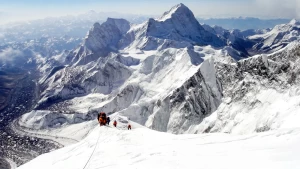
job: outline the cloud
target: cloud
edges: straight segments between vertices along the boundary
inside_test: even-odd
[[[299,12],[300,6],[300,1],[298,0],[255,0],[255,5],[256,3],[257,8],[260,12],[262,14],[266,16],[272,17],[285,18],[293,18],[300,19],[300,10]]]
[[[255,17],[268,19],[271,18],[287,18],[291,19],[293,18],[300,19],[300,0],[234,0],[220,1],[222,0],[207,1],[203,0],[203,1],[192,2],[190,3],[186,3],[192,10],[197,16],[202,17],[200,16],[207,17],[237,17],[241,16],[246,17]]]
[[[75,0],[77,3],[69,3],[71,0],[61,1],[54,0],[56,1],[47,1],[45,6],[44,1],[39,1],[39,3],[27,2],[18,3],[18,5],[14,4],[8,1],[0,6],[0,24],[19,21],[23,21],[35,19],[41,19],[50,16],[55,17],[57,16],[72,15],[93,9],[96,11],[111,12],[116,11],[120,13],[128,13],[152,15],[159,15],[168,10],[173,6],[182,1],[178,0],[167,0],[163,1],[159,0],[154,0],[150,3],[143,1],[133,0],[135,1],[119,1],[115,0],[107,1],[85,0],[87,1]],[[300,0],[185,0],[184,3],[193,11],[196,16],[203,17],[235,17],[244,16],[264,18],[293,18],[300,19]]]
[[[19,50],[16,50],[12,48],[7,48],[1,51],[0,52],[0,61],[5,62],[11,62],[18,58],[19,57],[21,57],[23,53]]]

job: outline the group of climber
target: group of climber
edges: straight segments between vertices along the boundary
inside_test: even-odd
[[[98,118],[97,118],[100,125],[101,126],[109,125],[110,121],[110,117],[107,117],[105,113],[104,112],[100,112],[98,115]],[[113,125],[115,127],[117,127],[117,122],[118,121],[114,120]],[[129,123],[127,127],[129,131],[130,129],[131,131],[131,126]]]

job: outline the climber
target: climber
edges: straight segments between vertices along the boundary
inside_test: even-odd
[[[100,112],[98,115],[98,121],[100,125],[101,126],[106,125],[106,114],[104,112]]]
[[[115,119],[113,124],[115,128],[117,125],[117,121]]]
[[[106,121],[107,123],[108,126],[110,122],[110,117],[107,117]]]
[[[131,130],[131,126],[132,125],[128,124],[128,130]]]

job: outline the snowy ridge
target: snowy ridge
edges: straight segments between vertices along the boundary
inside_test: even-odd
[[[213,63],[213,61],[208,61],[203,62],[203,63],[197,73],[196,73],[179,88],[175,91],[169,96],[162,101],[159,100],[157,104],[154,108],[154,112],[150,117],[146,124],[147,127],[157,130],[162,131],[166,131],[174,133],[183,133],[187,131],[189,127],[193,124],[199,124],[205,115],[209,114],[214,111],[219,105],[221,101],[222,96],[222,90],[219,82],[216,78]]]
[[[248,59],[242,60],[236,63],[233,62],[228,64],[219,62],[216,63],[217,75],[221,81],[224,91],[223,101],[215,112],[211,116],[206,118],[202,123],[191,128],[190,132],[220,132],[244,134],[278,129],[283,128],[287,128],[300,127],[294,120],[299,118],[297,105],[299,85],[299,77],[295,74],[299,69],[298,65],[300,53],[299,43],[294,42],[282,50],[268,55],[258,55]]]
[[[168,11],[163,14],[158,20],[160,21],[164,21],[168,19],[171,19],[172,17],[172,15],[187,15],[185,14],[189,15],[193,15],[192,11],[183,4],[181,3],[177,5],[176,5],[173,7]]]
[[[298,21],[294,20],[287,24],[283,24],[275,26],[271,31],[261,35],[255,35],[250,37],[250,39],[260,42],[254,46],[255,50],[258,50],[262,52],[274,52],[284,47],[289,43],[295,41],[299,41],[300,31],[300,25]]]
[[[260,169],[267,168],[280,169],[287,168],[297,168],[298,164],[298,157],[294,154],[299,154],[300,150],[297,142],[300,142],[300,134],[299,130],[287,130],[272,132],[261,134],[255,134],[248,136],[232,136],[223,134],[205,135],[174,135],[156,132],[148,129],[135,129],[131,131],[118,130],[114,128],[104,127],[96,127],[90,135],[79,143],[64,148],[51,153],[42,155],[22,166],[18,169],[32,169],[39,168],[42,164],[44,169],[52,168],[61,169],[81,169],[85,167],[90,169],[103,168],[180,168],[210,168],[214,169],[225,168],[230,168],[237,169],[242,167],[248,169],[256,168]]]

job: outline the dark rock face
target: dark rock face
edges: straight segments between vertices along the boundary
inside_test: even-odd
[[[155,109],[154,115],[154,119],[153,124],[148,127],[161,131],[166,131],[178,134],[182,133],[187,131],[191,125],[200,124],[204,117],[209,115],[218,107],[221,102],[222,94],[223,90],[220,82],[215,76],[215,70],[212,62],[205,61],[200,69],[179,88],[176,89],[173,93],[163,100],[159,100]]]
[[[11,167],[9,163],[4,159],[1,159],[0,157],[0,169],[10,169]]]
[[[231,64],[215,63],[216,70],[218,79],[220,80],[224,89],[224,95],[228,97],[232,98],[232,101],[237,101],[241,99],[250,91],[258,86],[261,86],[265,88],[272,88],[281,91],[286,89],[290,86],[298,83],[299,79],[298,73],[300,70],[296,65],[299,61],[298,58],[300,55],[300,48],[299,46],[290,50],[286,50],[269,56],[263,55],[239,61],[237,64]]]

